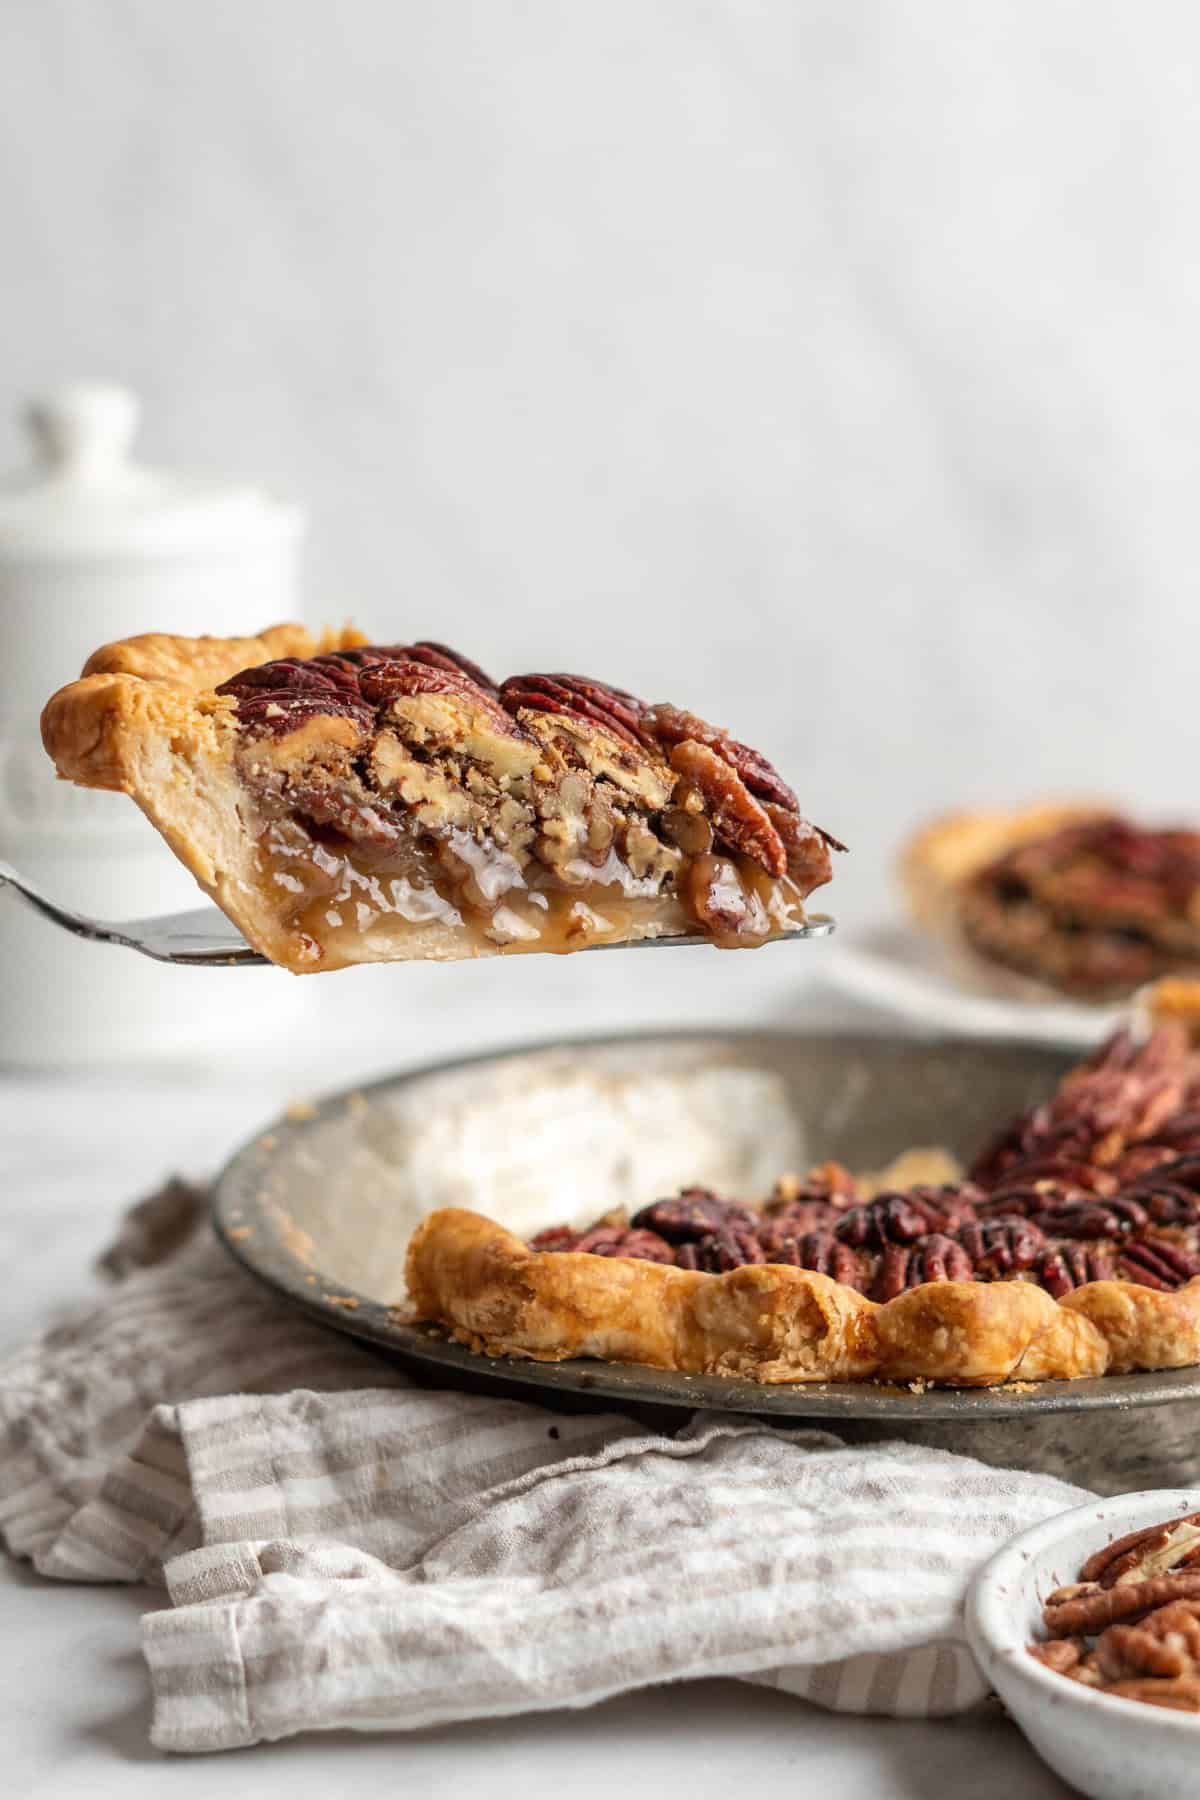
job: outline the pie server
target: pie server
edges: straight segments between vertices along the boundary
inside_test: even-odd
[[[0,889],[10,887],[45,918],[82,939],[122,946],[160,962],[198,966],[264,965],[268,960],[250,948],[236,929],[213,904],[163,916],[119,921],[96,920],[59,905],[0,858]],[[701,932],[584,947],[588,950],[614,950],[651,947],[677,947],[709,942]],[[827,915],[816,915],[803,925],[782,933],[771,942],[826,937],[835,930],[835,921]]]

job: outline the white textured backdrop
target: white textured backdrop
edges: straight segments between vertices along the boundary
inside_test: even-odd
[[[852,842],[837,905],[845,925],[879,911],[879,883],[897,834],[928,808],[1052,789],[1108,790],[1193,814],[1200,256],[1200,12],[1181,1],[961,0],[258,0],[207,8],[179,0],[17,0],[0,12],[0,242],[3,246],[0,465],[24,454],[11,415],[26,393],[71,375],[128,379],[146,398],[145,452],[160,461],[259,476],[308,503],[314,520],[309,586],[319,612],[354,615],[382,633],[443,635],[494,668],[575,666],[711,712],[776,755],[814,816]]]

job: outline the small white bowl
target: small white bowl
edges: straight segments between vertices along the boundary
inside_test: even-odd
[[[1051,1518],[1019,1535],[988,1561],[975,1578],[967,1598],[966,1623],[971,1648],[979,1664],[1028,1740],[1046,1763],[1081,1793],[1103,1800],[1190,1800],[1200,1795],[1200,1717],[1102,1694],[1048,1669],[1028,1653],[1028,1645],[1043,1635],[1042,1603],[1051,1590],[1076,1580],[1079,1568],[1091,1553],[1126,1533],[1200,1510],[1200,1491],[1162,1489],[1097,1500]]]

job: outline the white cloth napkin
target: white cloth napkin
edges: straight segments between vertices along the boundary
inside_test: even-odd
[[[143,1618],[143,1642],[154,1698],[152,1740],[163,1749],[206,1752],[333,1727],[409,1729],[448,1721],[591,1703],[645,1684],[724,1674],[756,1680],[837,1710],[919,1716],[963,1711],[986,1692],[962,1639],[961,1602],[972,1570],[1013,1533],[1087,1496],[1051,1477],[1001,1472],[970,1459],[898,1443],[849,1448],[821,1430],[776,1430],[747,1417],[698,1414],[677,1436],[663,1435],[617,1414],[562,1414],[521,1402],[430,1390],[379,1355],[310,1323],[230,1264],[202,1219],[202,1195],[177,1184],[140,1210],[106,1261],[119,1285],[95,1311],[40,1336],[0,1368],[0,1535],[10,1552],[60,1580],[164,1583],[169,1604]]]

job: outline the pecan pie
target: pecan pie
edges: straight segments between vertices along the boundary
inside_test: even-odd
[[[1146,828],[1112,811],[1074,807],[1036,807],[1008,814],[962,814],[936,822],[913,839],[904,856],[901,874],[917,921],[993,968],[1002,968],[1080,1000],[1102,1002],[1126,997],[1142,985],[1167,974],[1200,971],[1200,830]]]
[[[1178,1710],[1200,1711],[1200,1514],[1190,1514],[1121,1536],[1085,1560],[1076,1581],[1050,1593],[1043,1606],[1043,1622],[1048,1636],[1029,1646],[1030,1654],[1054,1672],[1111,1695]]]
[[[830,851],[843,846],[803,818],[795,795],[763,755],[692,714],[583,676],[534,673],[496,682],[466,658],[436,642],[372,645],[352,629],[317,640],[299,625],[282,625],[247,640],[143,636],[107,646],[45,707],[42,738],[61,775],[79,784],[127,791],[252,945],[274,961],[302,974],[361,962],[579,948],[656,936],[702,934],[721,947],[755,946],[802,922],[805,897],[830,878]]]
[[[985,1143],[961,1179],[869,1194],[837,1163],[781,1180],[764,1204],[726,1198],[699,1186],[587,1226],[554,1226],[525,1244],[496,1223],[461,1208],[434,1212],[415,1232],[408,1254],[408,1287],[417,1312],[479,1349],[549,1360],[583,1355],[770,1382],[859,1379],[974,1385],[1182,1366],[1200,1361],[1200,1056],[1182,1026],[1168,1022],[1139,1043],[1125,1030],[1065,1077],[1057,1091]]]

